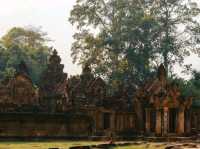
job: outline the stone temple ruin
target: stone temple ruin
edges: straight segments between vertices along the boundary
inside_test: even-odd
[[[39,88],[35,87],[29,75],[29,71],[25,62],[21,62],[14,77],[8,80],[4,81],[0,84],[0,137],[61,137],[103,136],[136,136],[140,134],[151,136],[171,136],[169,135],[181,136],[190,135],[199,131],[200,111],[197,106],[193,106],[192,97],[184,98],[181,93],[177,84],[167,80],[165,69],[163,65],[159,66],[157,76],[146,82],[142,87],[138,88],[130,103],[128,102],[128,96],[122,95],[119,97],[110,97],[107,95],[106,84],[103,79],[94,76],[91,71],[90,66],[86,64],[81,75],[68,78],[67,74],[62,71],[64,67],[61,63],[61,60],[55,49],[50,57],[48,67],[42,74]]]
[[[159,136],[166,136],[170,134],[175,134],[180,135],[189,134],[191,131],[191,127],[190,123],[191,123],[190,117],[191,119],[191,114],[190,114],[192,102],[192,97],[185,98],[182,96],[177,84],[172,82],[172,83],[167,81],[165,69],[163,65],[161,65],[158,70],[158,74],[156,78],[151,81],[147,82],[144,87],[138,90],[134,101],[139,102],[138,107],[136,107],[138,112],[136,115],[139,117],[141,116],[141,112],[144,117],[139,118],[140,122],[141,126],[144,126],[141,130],[141,132],[144,127],[147,134],[155,134]]]

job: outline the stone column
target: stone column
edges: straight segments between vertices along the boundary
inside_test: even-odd
[[[123,127],[124,125],[123,130],[127,129],[126,128],[127,120],[126,121],[126,116],[127,115],[123,114]]]
[[[146,108],[145,111],[146,117],[145,126],[145,130],[146,132],[144,133],[148,133],[146,134],[150,133],[150,109]]]
[[[182,107],[181,106],[178,112],[178,116],[177,127],[177,134],[181,135],[184,134],[184,108]]]
[[[168,115],[169,112],[168,107],[164,107],[163,112],[163,134],[165,137],[168,133],[168,129],[169,119],[169,113]]]
[[[110,128],[111,134],[109,134],[113,137],[116,135],[114,134],[116,130],[116,123],[115,118],[116,120],[115,116],[116,118],[116,114],[117,113],[113,112],[112,111],[111,116],[110,122],[111,126]]]
[[[121,113],[119,117],[120,117],[120,131],[124,130],[123,129],[123,115]]]
[[[93,135],[95,135],[97,131],[98,127],[98,123],[97,125],[98,119],[98,111],[95,111],[94,114],[95,114],[93,118],[94,118],[93,131]]]
[[[199,130],[200,128],[199,122],[200,116],[197,112],[197,130]]]
[[[115,115],[116,115],[114,111],[112,114],[111,112],[111,120],[110,118],[111,130],[114,131],[115,131],[116,126],[115,119]]]
[[[158,109],[156,111],[156,135],[160,135],[159,136],[162,134],[161,127],[161,111],[162,110]]]
[[[120,129],[120,117],[118,113],[116,116],[116,128],[118,132]]]

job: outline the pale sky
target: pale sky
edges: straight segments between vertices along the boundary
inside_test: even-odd
[[[70,14],[70,11],[75,3],[76,0],[0,0],[0,37],[6,33],[9,29],[15,26],[18,27],[34,26],[37,27],[41,26],[43,31],[48,32],[48,37],[55,41],[51,44],[57,49],[62,59],[62,63],[65,64],[65,72],[73,75],[82,72],[79,66],[72,64],[72,60],[70,56],[71,52],[70,50],[73,39],[73,33],[75,32],[75,28],[68,22],[68,18]],[[186,59],[185,63],[192,63],[194,68],[200,70],[200,59],[196,56],[192,56]]]
[[[73,33],[75,32],[75,28],[68,22],[68,18],[70,14],[70,11],[75,3],[76,0],[0,0],[0,37],[6,33],[10,29],[15,26],[20,27],[32,26],[37,27],[41,26],[43,31],[47,32],[50,39],[54,40],[54,43],[49,43],[58,50],[58,52],[62,59],[62,63],[65,64],[65,72],[72,74],[76,74],[81,72],[80,67],[72,64],[72,60],[70,56],[71,52],[70,50],[73,39]]]

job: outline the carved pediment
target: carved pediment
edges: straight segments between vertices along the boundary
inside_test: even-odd
[[[179,107],[183,106],[186,107],[190,107],[192,102],[193,101],[189,98],[190,99],[183,99],[182,95],[181,97],[181,92],[178,85],[174,82],[171,82],[166,79],[166,73],[165,69],[163,65],[161,65],[158,70],[157,76],[158,77],[153,80],[148,81],[145,86],[140,88],[137,92],[137,98],[140,99],[141,102],[145,102],[144,101],[150,106],[152,105],[157,108],[164,107]]]
[[[14,78],[12,78],[9,82],[7,86],[10,90],[11,98],[13,102],[19,105],[27,104],[34,105],[38,104],[37,93],[33,85],[32,81],[27,75],[23,74],[17,73]]]

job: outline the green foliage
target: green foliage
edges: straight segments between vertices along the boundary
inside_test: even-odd
[[[9,30],[7,34],[2,37],[2,42],[4,45],[4,46],[8,48],[14,45],[16,45],[20,47],[26,47],[30,48],[35,49],[41,48],[40,47],[45,45],[45,42],[49,41],[48,37],[47,39],[46,36],[47,35],[44,31],[43,33],[40,28],[28,27],[29,28],[14,27],[13,28]]]
[[[194,102],[195,101],[199,101],[200,99],[200,94],[199,89],[200,91],[200,72],[194,70],[192,73],[192,78],[189,80],[185,80],[181,78],[179,78],[177,77],[172,79],[173,81],[174,82],[179,85],[179,87],[181,90],[181,95],[185,98],[189,97],[193,97]]]
[[[199,33],[199,23],[194,19],[199,13],[199,8],[191,8],[187,1],[177,0],[144,1],[132,0],[78,0],[71,13],[70,22],[77,26],[78,31],[74,35],[75,40],[72,46],[72,56],[75,62],[83,65],[87,63],[91,64],[93,70],[96,75],[100,75],[107,79],[112,86],[121,86],[118,84],[129,84],[130,86],[137,85],[144,81],[155,69],[160,63],[164,63],[167,71],[173,73],[173,68],[174,64],[178,63],[182,65],[184,58],[192,52],[199,52],[196,46],[192,46],[198,43],[196,40],[192,40],[194,34]],[[178,29],[181,25],[183,29],[182,34]]]
[[[74,59],[74,62],[79,62],[81,64],[90,63],[96,74],[103,76],[114,86],[118,83],[118,85],[128,80],[131,86],[134,83],[140,83],[151,71],[151,64],[150,60],[154,60],[154,51],[151,43],[153,43],[156,36],[155,31],[158,26],[157,22],[151,16],[146,16],[143,10],[136,1],[125,1],[121,0],[107,1],[102,0],[98,1],[86,0],[88,1],[78,1],[71,13],[70,21],[74,24],[76,24],[80,32],[79,32],[74,35],[75,41],[72,47],[72,55]]]
[[[46,42],[50,41],[46,38],[46,34],[39,30],[41,29],[31,28],[26,28],[14,27],[5,35],[3,36],[1,40],[0,55],[0,79],[8,78],[12,77],[15,73],[18,65],[21,61],[25,61],[29,69],[30,73],[32,79],[35,84],[38,84],[39,78],[42,72],[43,72],[47,65],[47,61],[48,57],[50,54],[50,48],[46,46]]]
[[[199,100],[200,100],[200,91],[199,93],[200,89],[200,72],[196,71],[193,71],[192,76],[192,77],[188,82],[188,93],[192,95],[193,97],[194,95],[194,99]]]
[[[161,58],[164,64],[166,69],[173,73],[173,68],[174,64],[179,63],[182,67],[184,60],[185,57],[190,55],[191,52],[198,53],[199,55],[199,42],[200,41],[196,40],[196,35],[199,35],[199,28],[200,24],[199,23],[196,19],[199,15],[200,10],[197,4],[198,3],[193,2],[193,5],[196,4],[195,7],[190,6],[192,5],[190,0],[161,0],[159,1],[149,1],[149,3],[147,3],[150,14],[155,17],[160,26],[159,33],[160,31],[159,36],[160,40],[158,41],[159,43],[158,54],[161,55]]]

